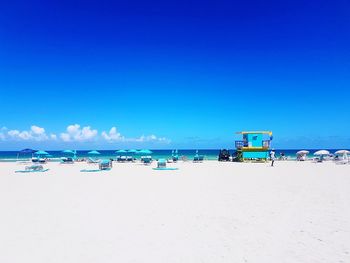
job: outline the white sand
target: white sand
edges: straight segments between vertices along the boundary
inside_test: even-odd
[[[208,162],[200,164],[178,163],[179,171],[154,171],[149,167],[136,164],[116,164],[112,171],[100,173],[79,173],[80,169],[90,167],[85,164],[61,165],[54,163],[46,165],[52,170],[44,174],[15,174],[14,170],[24,167],[11,163],[0,163],[0,263],[7,263],[64,263],[145,262],[160,263],[177,262],[181,263],[194,262],[265,262],[316,263],[350,262],[350,165],[279,162],[272,168],[265,164],[225,163]]]

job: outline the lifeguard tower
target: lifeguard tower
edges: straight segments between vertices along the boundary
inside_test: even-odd
[[[272,131],[242,131],[235,134],[240,134],[243,136],[243,140],[235,141],[235,145],[237,153],[237,161],[267,161],[272,138]]]

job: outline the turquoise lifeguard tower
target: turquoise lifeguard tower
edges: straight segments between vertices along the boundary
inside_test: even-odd
[[[242,131],[235,134],[240,134],[243,136],[243,140],[235,141],[235,145],[237,153],[237,160],[242,162],[247,161],[267,161],[272,138],[272,131]]]

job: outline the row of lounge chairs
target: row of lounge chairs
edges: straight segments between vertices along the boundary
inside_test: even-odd
[[[33,157],[31,161],[33,162],[31,163],[36,163],[43,164],[47,163],[47,159],[45,158],[41,158]]]
[[[134,162],[136,159],[134,157],[130,156],[117,156],[116,161],[119,162]]]

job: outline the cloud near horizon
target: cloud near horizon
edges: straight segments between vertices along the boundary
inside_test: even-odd
[[[108,133],[105,131],[104,130],[101,134],[104,139],[109,142],[155,142],[170,143],[170,140],[164,137],[160,137],[160,138],[153,134],[147,136],[143,135],[139,137],[135,138],[125,138],[127,137],[120,135],[122,134],[118,132],[116,127],[112,127]]]
[[[47,134],[44,128],[34,125],[32,125],[29,130],[25,130],[21,131],[16,129],[12,130],[9,130],[9,129],[5,127],[1,128],[0,133],[0,140],[7,141],[5,140],[20,141],[46,141],[50,139],[55,141],[58,137],[54,134]]]
[[[52,141],[69,143],[74,142],[79,142],[79,143],[95,141],[103,141],[111,143],[118,142],[133,142],[138,143],[149,142],[170,143],[170,140],[164,137],[158,137],[154,134],[146,136],[142,135],[139,137],[134,138],[121,135],[118,131],[116,127],[112,127],[109,132],[103,131],[99,134],[98,130],[94,129],[90,126],[82,126],[78,124],[73,124],[68,126],[64,132],[59,133],[59,135],[52,133],[48,134],[44,128],[36,125],[32,125],[29,130],[23,130],[11,129],[11,130],[6,127],[2,127],[0,130],[0,140],[3,141]]]

